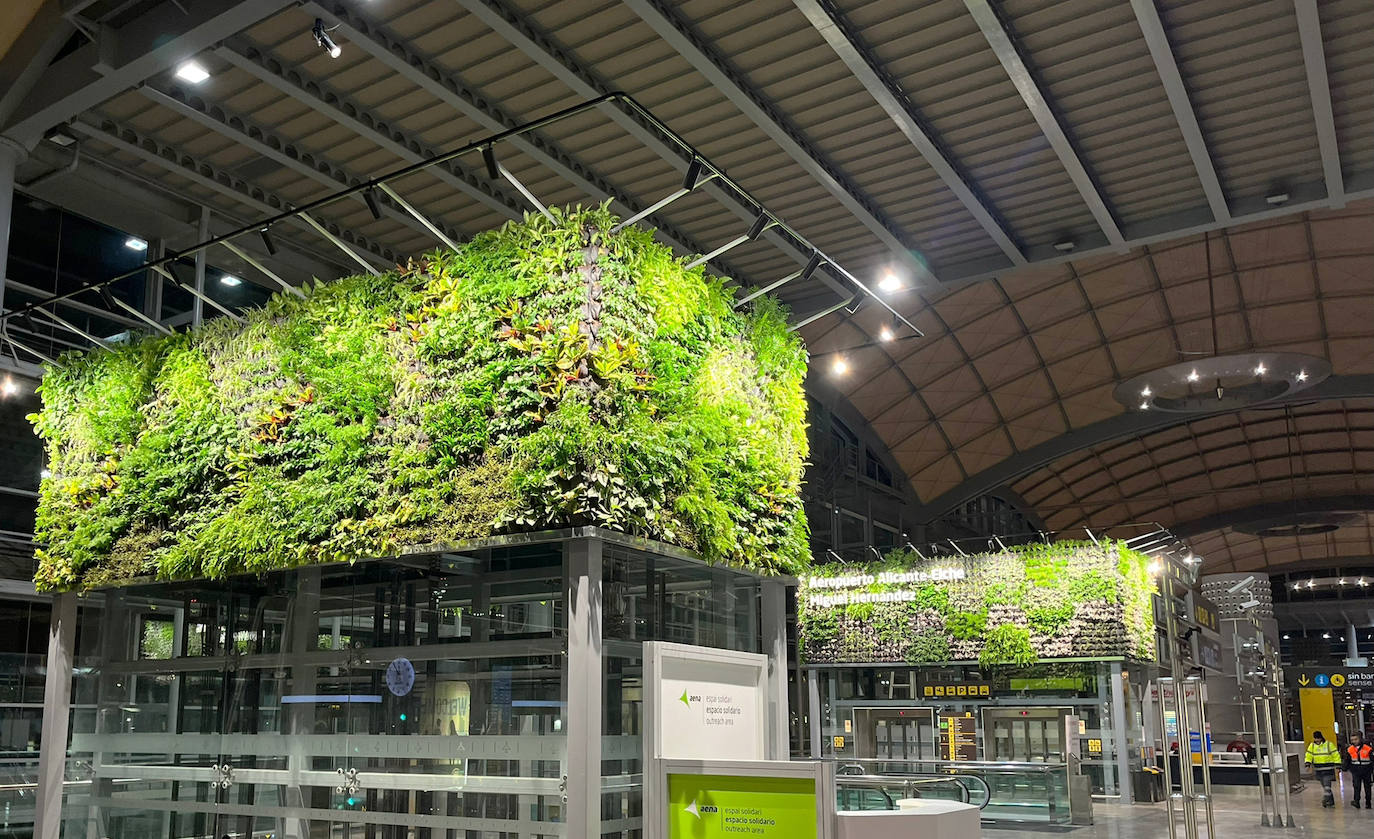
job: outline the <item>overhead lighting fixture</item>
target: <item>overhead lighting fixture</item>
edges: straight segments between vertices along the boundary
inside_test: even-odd
[[[1272,206],[1279,206],[1287,203],[1290,199],[1290,195],[1285,192],[1271,194],[1265,197],[1265,202]]]
[[[263,245],[269,255],[276,255],[277,249],[269,231],[270,226],[265,226],[260,229],[259,234]]]
[[[1289,640],[1290,638],[1289,634],[1284,634],[1282,637],[1283,640]]]
[[[894,292],[902,288],[902,284],[899,278],[893,272],[887,272],[880,280],[879,285],[879,289],[886,293]]]
[[[189,83],[198,85],[207,80],[210,76],[209,71],[202,65],[195,61],[187,61],[176,67],[175,76],[180,79]]]
[[[220,277],[220,284],[230,287],[236,287],[241,285],[242,281],[240,278],[227,274]]]
[[[1256,376],[1263,376],[1267,372],[1267,368],[1263,362],[1258,363],[1253,371]]]
[[[338,58],[341,54],[341,48],[330,36],[324,26],[322,19],[316,18],[314,25],[312,28],[312,34],[318,46],[323,49],[329,54],[331,58]]]
[[[1140,402],[1139,409],[1145,411],[1150,409],[1150,402],[1147,400]]]
[[[1199,374],[1195,368],[1187,375],[1186,380],[1191,383],[1197,383],[1200,379]]]
[[[1324,638],[1322,639],[1326,639],[1330,640],[1331,636],[1329,632],[1324,632],[1322,636]]]
[[[0,393],[7,397],[19,393],[19,386],[12,377],[7,377],[0,386]]]
[[[1152,394],[1152,390],[1147,384],[1140,392],[1141,397],[1148,399]]]
[[[849,369],[849,366],[846,360],[842,356],[835,359],[832,365],[832,370],[835,375],[843,375],[847,373]]]
[[[45,468],[41,470],[40,478],[45,480],[51,478],[52,474],[50,470]]]
[[[68,147],[76,143],[77,138],[59,127],[51,130],[44,138],[52,143],[61,147]]]
[[[135,237],[128,237],[124,243],[125,247],[133,251],[144,252],[148,250],[148,245],[146,241]]]
[[[1296,377],[1298,381],[1304,382],[1308,379],[1308,375],[1305,370],[1300,370]]]
[[[1054,249],[1062,253],[1067,253],[1073,251],[1076,247],[1076,243],[1071,240],[1062,240],[1053,244]]]
[[[883,342],[889,342],[893,340],[895,336],[892,330],[889,326],[885,325],[880,328],[879,339]]]

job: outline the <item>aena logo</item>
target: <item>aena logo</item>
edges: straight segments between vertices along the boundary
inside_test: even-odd
[[[689,695],[687,691],[685,691],[679,699],[684,705],[690,708],[692,702],[700,702],[702,697],[695,695]]]
[[[685,807],[685,811],[700,819],[703,814],[712,814],[718,812],[718,808],[713,805],[699,805],[695,798],[690,804]]]

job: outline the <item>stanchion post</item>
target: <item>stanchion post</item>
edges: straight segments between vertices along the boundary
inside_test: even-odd
[[[1265,800],[1265,773],[1266,763],[1269,767],[1269,782],[1273,791],[1272,751],[1266,750],[1266,742],[1270,737],[1261,729],[1261,714],[1259,708],[1260,699],[1252,696],[1251,703],[1255,726],[1254,733],[1256,741],[1255,745],[1257,752],[1256,761],[1261,819],[1260,826],[1269,826],[1268,806]]]
[[[1208,838],[1214,839],[1215,833],[1212,794],[1212,788],[1210,776],[1210,750],[1207,743],[1208,726],[1203,693],[1203,680],[1196,679],[1198,715],[1202,756],[1202,772],[1205,801],[1205,810]]]
[[[1172,777],[1172,769],[1168,746],[1165,679],[1161,678],[1156,680],[1159,698],[1158,704],[1159,728],[1163,750],[1163,759],[1162,763],[1164,775],[1166,812],[1170,839],[1177,839],[1176,816],[1174,808],[1174,797]],[[1180,751],[1180,772],[1182,771],[1181,750]]]

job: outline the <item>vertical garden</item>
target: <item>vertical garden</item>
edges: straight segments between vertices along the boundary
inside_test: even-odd
[[[827,565],[813,568],[803,580],[798,596],[800,654],[805,663],[937,663],[977,660],[984,668],[1002,665],[1026,666],[1042,659],[1130,657],[1139,660],[1154,660],[1156,637],[1152,599],[1156,588],[1148,557],[1117,542],[1065,542],[1022,546],[992,553],[930,560],[903,549],[888,554],[883,562],[860,566]]]
[[[642,229],[611,232],[615,219],[605,210],[570,210],[529,218],[381,275],[364,275],[307,287],[305,297],[279,296],[238,324],[223,318],[193,332],[65,357],[42,381],[42,410],[31,418],[47,445],[50,476],[42,482],[36,528],[40,589],[90,588],[150,575],[166,579],[198,578],[392,554],[416,546],[515,532],[593,524],[680,545],[710,560],[764,572],[796,571],[808,563],[806,526],[799,493],[806,452],[803,345],[788,329],[785,312],[765,296],[741,313],[720,280],[689,269]]]

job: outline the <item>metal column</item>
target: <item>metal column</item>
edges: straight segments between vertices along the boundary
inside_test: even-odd
[[[567,545],[565,596],[567,605],[567,676],[566,759],[563,783],[565,802],[565,821],[569,826],[569,836],[597,837],[601,835],[602,633],[602,546],[599,540],[577,539]]]
[[[23,149],[4,138],[0,138],[0,312],[4,309],[5,286],[7,277],[7,271],[16,168],[18,164],[27,154]]]
[[[822,759],[822,722],[818,671],[812,669],[807,672],[808,694],[808,727],[810,747],[810,756],[814,759]]]
[[[39,775],[37,784],[34,839],[57,839],[60,835],[70,714],[76,615],[76,594],[64,593],[54,597],[47,657],[44,700],[45,709],[41,730]]]
[[[1159,729],[1161,734],[1161,741],[1164,751],[1164,758],[1162,762],[1164,777],[1166,812],[1166,817],[1170,839],[1177,839],[1177,830],[1175,816],[1175,799],[1173,791],[1172,774],[1172,763],[1170,759],[1168,744],[1168,731],[1166,710],[1168,706],[1165,688],[1165,679],[1157,679],[1159,701],[1158,710]],[[1179,770],[1183,770],[1182,760],[1180,756]],[[1169,687],[1173,688],[1172,679],[1168,679]]]
[[[785,605],[785,584],[776,580],[766,579],[761,582],[761,616],[763,651],[769,658],[768,697],[770,712],[770,760],[788,760],[790,755],[788,683]]]
[[[1112,662],[1111,667],[1111,691],[1112,735],[1116,758],[1117,787],[1122,804],[1133,804],[1133,792],[1130,775],[1130,758],[1127,742],[1126,707],[1125,695],[1126,685],[1121,662]]]

